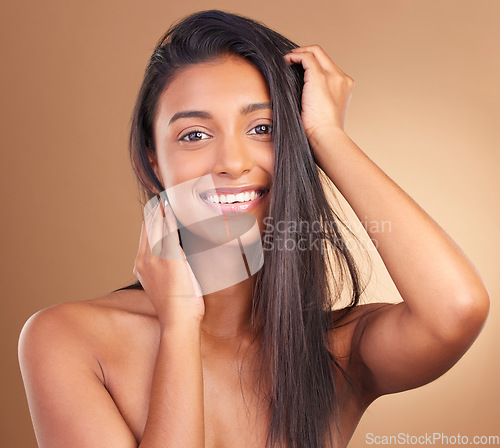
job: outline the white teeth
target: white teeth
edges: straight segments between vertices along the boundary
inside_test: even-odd
[[[215,195],[209,195],[205,196],[206,200],[213,203],[225,204],[237,202],[246,202],[254,200],[262,195],[262,191],[254,191],[250,192],[246,192],[237,194],[218,195],[214,194]]]

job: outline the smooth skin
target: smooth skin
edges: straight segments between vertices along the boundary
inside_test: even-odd
[[[259,408],[251,385],[255,384],[254,366],[243,361],[239,347],[248,347],[252,279],[222,291],[200,297],[186,260],[153,257],[147,243],[147,230],[160,229],[165,214],[166,231],[171,230],[171,209],[159,209],[143,223],[140,246],[134,268],[146,291],[121,291],[88,301],[60,304],[37,313],[24,326],[19,345],[20,363],[37,438],[40,447],[263,447],[266,433],[265,412],[251,418]],[[342,72],[318,45],[297,48],[285,57],[286,62],[302,64],[305,70],[302,120],[317,162],[342,193],[360,219],[391,222],[391,232],[370,233],[404,301],[397,304],[370,304],[357,307],[343,325],[330,333],[335,355],[353,354],[343,365],[369,403],[381,395],[418,387],[444,374],[466,351],[481,331],[489,310],[489,294],[472,264],[446,233],[423,210],[361,151],[342,129],[354,81]],[[242,106],[270,101],[267,85],[258,71],[247,62],[234,57],[190,67],[175,79],[162,98],[155,131],[158,147],[158,160],[151,160],[164,187],[210,173],[220,186],[272,182],[272,141],[255,133],[255,126],[265,123],[272,124],[270,110],[261,109],[244,116]],[[343,397],[341,434],[336,432],[336,448],[345,447],[366,407],[340,384]],[[168,118],[177,111],[194,109],[211,112],[211,119],[185,118],[167,127]],[[179,142],[178,137],[193,129],[203,131],[201,140]],[[244,394],[252,414],[246,415],[238,380],[239,367],[243,368]],[[268,203],[254,211],[259,222],[266,214]],[[185,161],[197,154],[197,162],[190,172]]]

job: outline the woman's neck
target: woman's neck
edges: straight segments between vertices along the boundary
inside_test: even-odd
[[[252,336],[249,333],[252,308],[252,294],[256,276],[254,275],[241,282],[219,291],[204,295],[205,309],[205,314],[201,325],[202,337],[208,342],[213,342],[217,344],[238,344],[243,340]]]

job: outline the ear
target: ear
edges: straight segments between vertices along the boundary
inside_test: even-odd
[[[151,166],[162,187],[164,185],[156,158],[154,154],[146,147],[146,151]],[[160,192],[157,187],[152,185],[148,178],[143,171],[143,169],[139,167],[141,164],[136,163],[141,180],[143,184],[147,186],[148,189],[158,195]]]
[[[147,148],[147,152],[150,163],[153,169],[156,176],[160,181],[162,185],[164,185],[159,168],[156,156]]]

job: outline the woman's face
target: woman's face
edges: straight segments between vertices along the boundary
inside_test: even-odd
[[[251,214],[258,223],[259,229],[263,229],[263,221],[268,211],[273,168],[272,113],[268,86],[263,76],[253,65],[242,58],[231,56],[222,59],[193,65],[178,72],[159,100],[154,130],[157,153],[157,160],[152,162],[156,173],[165,188],[170,205],[181,224],[186,227],[196,223],[208,222],[215,217],[223,219],[226,223],[241,217],[243,213]],[[196,232],[209,239],[214,239],[214,228],[198,226]]]

